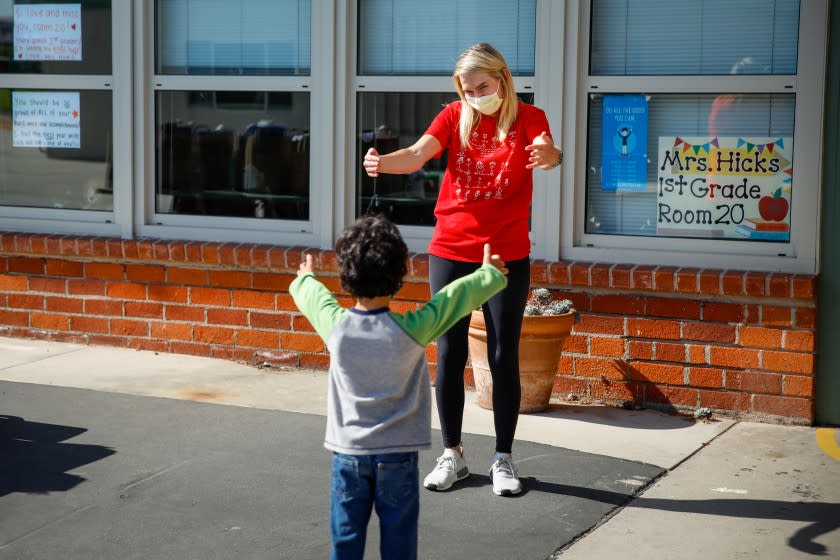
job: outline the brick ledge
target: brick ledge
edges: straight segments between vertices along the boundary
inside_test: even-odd
[[[180,265],[203,268],[222,268],[284,272],[295,272],[306,252],[314,255],[319,269],[329,275],[337,275],[337,263],[334,251],[302,247],[247,243],[149,239],[127,240],[106,237],[0,232],[0,254],[5,256],[40,257],[61,257],[83,260],[102,260]],[[597,288],[686,295],[745,297],[774,297],[801,300],[814,300],[817,292],[817,275],[663,266],[616,264],[594,262],[533,260],[532,265],[532,284],[564,288]],[[426,280],[428,272],[427,254],[415,253],[410,256],[409,278]]]

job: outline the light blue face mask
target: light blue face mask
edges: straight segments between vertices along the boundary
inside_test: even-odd
[[[496,92],[480,97],[465,96],[466,103],[476,110],[487,116],[492,115],[498,111],[503,101],[498,95],[498,87]]]

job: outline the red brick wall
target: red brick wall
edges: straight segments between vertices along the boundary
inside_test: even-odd
[[[801,423],[813,422],[816,276],[596,263],[534,261],[531,285],[549,287],[557,297],[573,299],[580,318],[565,345],[554,387],[556,393],[617,403],[627,402],[686,411],[702,406],[752,419]],[[215,357],[253,363],[269,362],[293,367],[326,368],[328,360],[323,343],[296,309],[287,291],[305,248],[248,244],[143,240],[0,233],[0,335],[41,338]],[[407,282],[399,294],[396,309],[412,308],[428,297],[426,256],[414,254]],[[335,256],[332,251],[314,251],[322,280],[332,289],[338,291]],[[427,352],[433,373],[436,357],[433,344]]]

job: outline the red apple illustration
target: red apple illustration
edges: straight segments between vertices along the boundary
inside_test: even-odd
[[[771,196],[767,195],[762,197],[759,201],[758,209],[762,218],[768,221],[783,221],[787,215],[789,206],[788,201],[782,197],[782,190],[780,186]]]

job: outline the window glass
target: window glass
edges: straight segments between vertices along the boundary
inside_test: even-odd
[[[359,75],[451,75],[456,60],[463,50],[476,43],[489,42],[504,55],[513,75],[533,75],[536,25],[536,0],[461,0],[455,3],[448,0],[359,0]]]
[[[310,0],[157,0],[156,5],[157,38],[156,69],[157,74],[178,75],[190,74],[205,75],[310,75],[310,44],[311,12]]]
[[[639,236],[686,237],[789,242],[793,164],[792,160],[795,101],[795,94],[591,94],[589,98],[589,128],[585,233]]]
[[[590,75],[720,75],[734,73],[796,75],[799,17],[799,0],[698,0],[690,2],[675,2],[671,0],[593,0]]]
[[[0,73],[95,75],[111,75],[112,55],[111,0],[0,0]]]
[[[357,127],[358,131],[356,161],[360,162],[369,148],[375,146],[378,152],[385,154],[413,144],[425,131],[441,107],[458,98],[456,93],[428,93],[367,92],[357,94]],[[446,161],[446,152],[442,157],[429,160],[422,170],[410,175],[383,174],[374,179],[367,176],[360,163],[357,167],[357,183],[356,216],[383,210],[395,223],[415,225],[434,225],[433,211]]]
[[[309,153],[310,97],[308,93],[249,91],[157,91],[156,96],[156,211],[160,213],[189,214],[306,220],[309,216]]]
[[[112,182],[112,93],[108,91],[60,91],[0,89],[0,206],[10,206],[113,211]]]
[[[356,162],[360,162],[369,148],[375,146],[378,152],[385,154],[414,143],[426,130],[443,106],[458,99],[455,93],[362,92],[357,95],[357,129],[359,133],[357,140]],[[357,172],[356,216],[376,212],[383,212],[396,223],[403,225],[435,225],[434,208],[447,162],[447,150],[440,157],[429,160],[421,170],[410,175],[396,174],[383,174],[374,179],[367,176],[360,163],[356,166]],[[518,94],[525,103],[533,103],[533,94]]]

